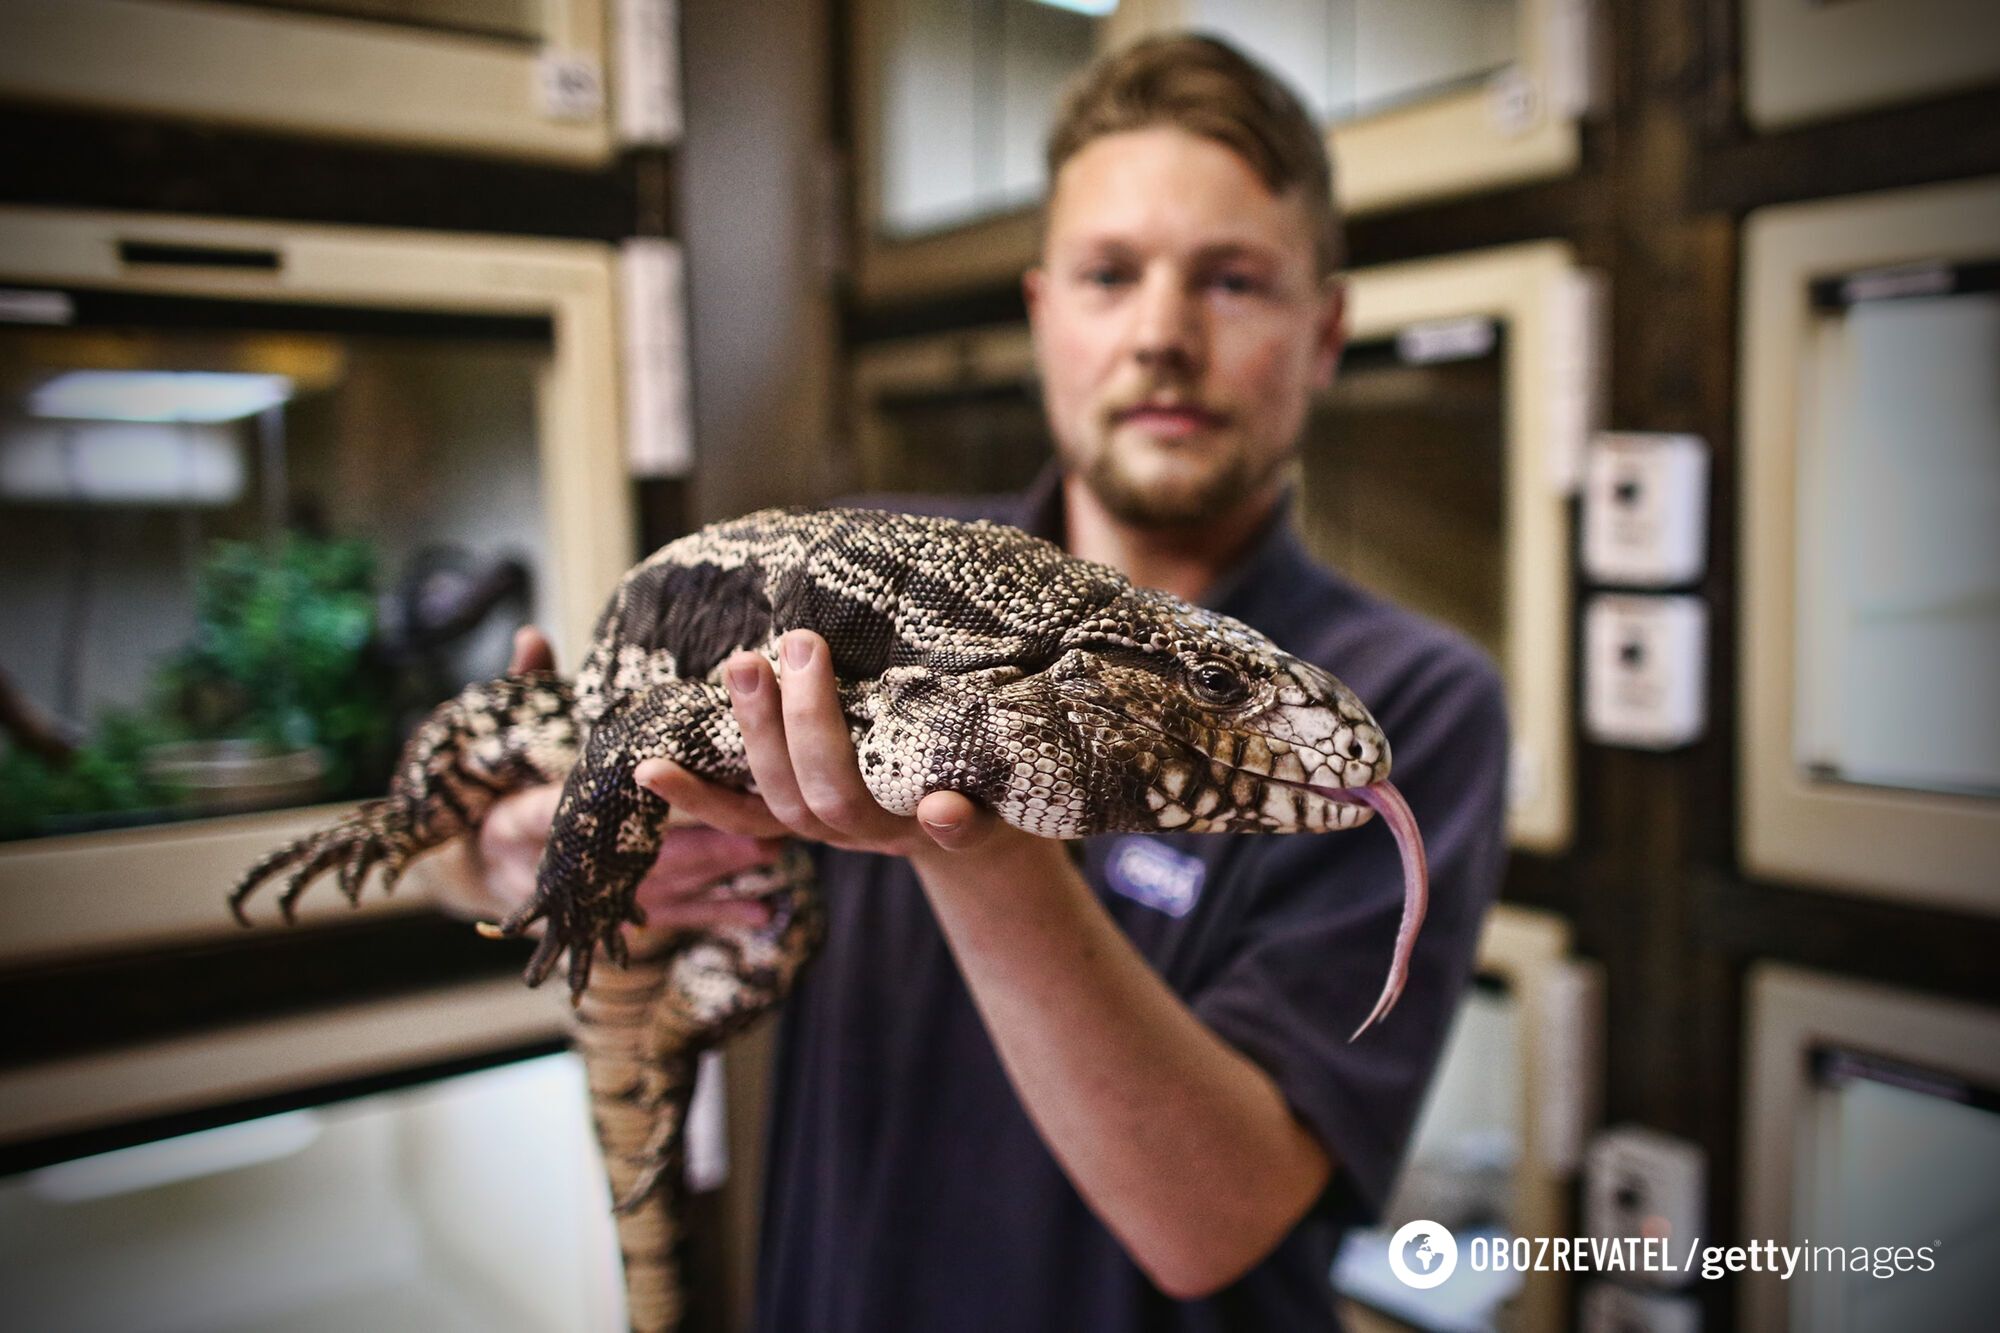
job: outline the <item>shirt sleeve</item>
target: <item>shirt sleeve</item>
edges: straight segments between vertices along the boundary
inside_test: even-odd
[[[1449,639],[1400,672],[1393,696],[1368,701],[1392,746],[1392,780],[1410,804],[1424,838],[1430,869],[1429,909],[1412,958],[1406,989],[1394,1010],[1351,1044],[1348,1037],[1373,1007],[1387,973],[1404,900],[1399,852],[1381,820],[1337,833],[1247,839],[1229,890],[1249,898],[1228,960],[1190,1002],[1209,1026],[1268,1072],[1300,1120],[1323,1142],[1335,1166],[1322,1206],[1348,1222],[1373,1222],[1383,1210],[1475,957],[1482,918],[1497,891],[1505,860],[1504,797],[1508,734],[1499,681],[1489,661],[1468,645]]]

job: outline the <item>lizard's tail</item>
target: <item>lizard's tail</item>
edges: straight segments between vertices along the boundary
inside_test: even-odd
[[[686,1296],[683,1263],[686,1236],[684,1164],[686,1119],[695,1081],[696,1053],[684,1045],[672,1050],[674,1022],[660,1010],[667,997],[667,958],[596,968],[574,1014],[576,1046],[585,1061],[594,1121],[616,1207],[616,1225],[624,1269],[628,1320],[635,1333],[671,1333],[683,1324]]]
[[[824,932],[824,915],[812,886],[810,856],[795,846],[775,866],[743,872],[710,891],[724,897],[754,898],[769,904],[771,917],[764,925],[724,927],[681,935],[659,954],[593,968],[574,1013],[576,1047],[584,1058],[595,1121],[616,1208],[631,1327],[640,1333],[673,1333],[687,1317],[687,1195],[683,1176],[686,1128],[699,1054],[739,1031],[784,998]]]

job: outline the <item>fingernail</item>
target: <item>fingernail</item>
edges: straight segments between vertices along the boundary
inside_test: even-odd
[[[961,823],[957,821],[945,822],[926,818],[922,820],[926,828],[939,833],[954,833],[961,827]]]
[[[746,696],[753,694],[758,686],[758,673],[748,662],[735,662],[725,667],[725,680],[728,687],[734,694]]]
[[[811,663],[813,652],[813,646],[810,640],[801,635],[791,635],[784,640],[782,649],[785,664],[794,669],[803,669]]]

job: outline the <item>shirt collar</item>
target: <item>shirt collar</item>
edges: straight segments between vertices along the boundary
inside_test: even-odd
[[[1058,462],[1049,460],[1025,490],[1019,494],[1007,521],[1032,535],[1066,548],[1066,529],[1061,486],[1062,471]]]

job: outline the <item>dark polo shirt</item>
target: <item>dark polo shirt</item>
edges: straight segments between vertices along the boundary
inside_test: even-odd
[[[831,926],[827,943],[784,1012],[772,1110],[756,1327],[769,1333],[1020,1333],[1336,1329],[1328,1272],[1343,1230],[1374,1220],[1385,1203],[1474,957],[1480,922],[1501,880],[1507,737],[1499,678],[1488,659],[1460,636],[1366,594],[1310,560],[1281,513],[1207,603],[1265,632],[1290,652],[1335,672],[1371,709],[1391,741],[1394,779],[1416,813],[1430,857],[1431,905],[1399,1007],[1355,1043],[1346,1039],[1373,1006],[1391,956],[1403,896],[1397,848],[1379,819],[1352,831],[1314,835],[1111,835],[1080,843],[1081,864],[1104,906],[1160,975],[1208,1026],[1264,1069],[1336,1163],[1329,1186],[1310,1212],[1261,1264],[1214,1298],[1180,1303],[1159,1292],[1083,1202],[1033,1128],[1003,1070],[914,874],[902,859],[826,850],[819,862]],[[1060,542],[1061,500],[1052,473],[1025,496],[972,501],[913,500],[895,507],[1007,521]]]

